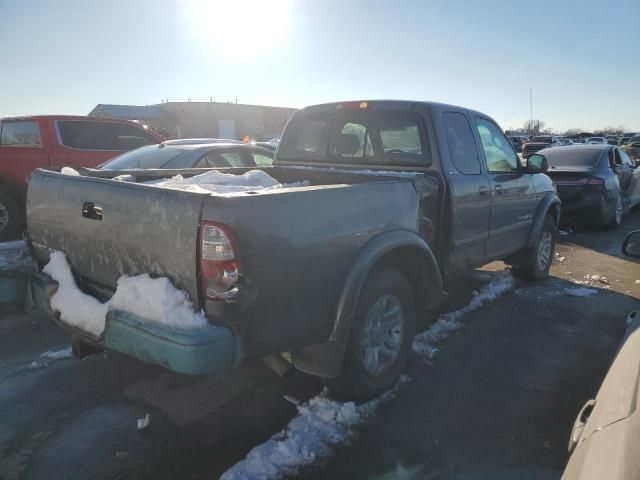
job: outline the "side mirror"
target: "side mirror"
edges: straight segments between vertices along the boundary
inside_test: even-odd
[[[548,171],[548,162],[545,156],[540,154],[534,154],[529,156],[526,162],[526,168],[529,173],[542,173]]]
[[[625,239],[623,243],[622,250],[625,255],[630,256],[636,257],[640,257],[640,230],[636,230],[629,233]]]

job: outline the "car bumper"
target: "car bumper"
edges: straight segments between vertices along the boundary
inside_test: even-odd
[[[615,203],[607,201],[602,194],[584,194],[578,199],[571,199],[563,198],[562,192],[558,191],[562,203],[561,212],[561,220],[572,220],[583,224],[600,225],[605,225],[610,221],[615,209]]]
[[[105,331],[100,338],[96,338],[64,322],[50,306],[50,300],[57,289],[57,283],[45,274],[30,274],[26,295],[28,306],[39,308],[50,314],[59,325],[84,341],[96,346],[117,351],[148,363],[162,366],[175,372],[187,374],[212,374],[233,368],[238,365],[241,350],[237,340],[229,329],[221,326],[209,325],[195,329],[182,329],[159,324],[124,311],[112,310],[107,314]]]

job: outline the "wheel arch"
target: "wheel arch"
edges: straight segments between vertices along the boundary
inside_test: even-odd
[[[528,247],[535,247],[537,240],[541,234],[546,216],[550,215],[554,220],[557,229],[559,225],[561,212],[561,203],[560,199],[555,192],[550,192],[542,198],[537,207],[529,238]]]
[[[375,237],[362,247],[355,259],[345,281],[337,306],[333,327],[330,335],[326,342],[302,347],[291,352],[294,365],[299,369],[308,373],[325,377],[333,377],[339,373],[345,349],[361,292],[366,281],[371,273],[382,267],[394,268],[406,275],[413,288],[417,306],[434,307],[446,298],[441,275],[435,256],[427,243],[415,232],[407,230],[397,230],[383,233]]]

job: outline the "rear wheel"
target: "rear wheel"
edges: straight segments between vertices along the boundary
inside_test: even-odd
[[[616,204],[613,217],[611,221],[606,225],[610,228],[617,228],[621,225],[623,217],[624,211],[623,200],[621,195],[619,195]]]
[[[554,255],[557,231],[556,222],[554,218],[547,214],[544,223],[540,238],[534,250],[525,263],[518,264],[514,265],[512,271],[515,277],[527,280],[541,280],[547,277]]]
[[[23,218],[17,205],[11,197],[0,191],[0,242],[14,239],[18,237],[23,224]]]
[[[413,292],[407,278],[400,272],[390,269],[385,269],[373,273],[367,281],[362,291],[345,353],[341,372],[337,377],[325,379],[325,383],[338,398],[360,401],[372,398],[391,388],[400,376],[410,354],[416,319]]]

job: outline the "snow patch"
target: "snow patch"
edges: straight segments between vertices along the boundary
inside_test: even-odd
[[[582,287],[580,288],[564,288],[564,291],[567,295],[577,297],[588,297],[597,294],[599,290],[595,289]]]
[[[179,174],[169,179],[155,180],[147,183],[158,187],[175,189],[201,193],[235,193],[303,186],[308,186],[309,182],[306,181],[289,184],[282,184],[262,170],[251,170],[241,175],[224,173],[216,170],[212,170],[192,177],[186,178]]]
[[[41,357],[46,359],[55,361],[67,358],[73,358],[72,348],[70,347],[64,349],[53,351],[48,351],[41,354]]]
[[[62,168],[60,171],[63,175],[75,176],[79,176],[80,175],[79,172],[74,169],[70,167],[65,167],[67,166],[63,167]]]
[[[128,312],[146,319],[153,320],[164,325],[173,326],[181,328],[195,328],[207,325],[206,317],[201,313],[195,313],[192,304],[184,291],[176,289],[167,277],[152,278],[147,274],[130,277],[122,276],[117,282],[117,289],[110,302],[111,309],[116,309]]]
[[[107,312],[111,309],[117,309],[129,312],[151,321],[166,325],[184,328],[195,328],[205,326],[207,322],[203,314],[194,312],[193,307],[185,292],[175,288],[167,277],[153,278],[146,274],[132,277],[123,276],[118,280],[116,291],[111,299],[104,304],[93,297],[84,293],[78,288],[64,253],[58,251],[51,253],[50,260],[42,270],[59,283],[58,289],[51,299],[52,308],[58,311],[65,322],[97,337],[104,331]]]
[[[381,405],[394,398],[401,386],[410,381],[409,377],[403,375],[394,387],[380,396],[358,406],[353,402],[341,402],[330,399],[326,391],[297,407],[298,413],[289,423],[286,428],[264,443],[251,450],[246,458],[229,469],[221,476],[221,480],[260,480],[276,479],[296,473],[299,469],[331,454],[335,445],[345,442],[354,435],[354,428],[365,423]]]
[[[461,320],[463,316],[473,311],[477,310],[485,304],[494,300],[509,290],[514,287],[514,279],[508,270],[506,270],[493,278],[487,285],[483,286],[480,290],[474,291],[472,300],[468,305],[459,310],[441,315],[440,317],[430,328],[414,337],[412,348],[415,353],[431,358],[438,352],[436,344],[449,336],[450,333],[458,330],[464,326]]]

